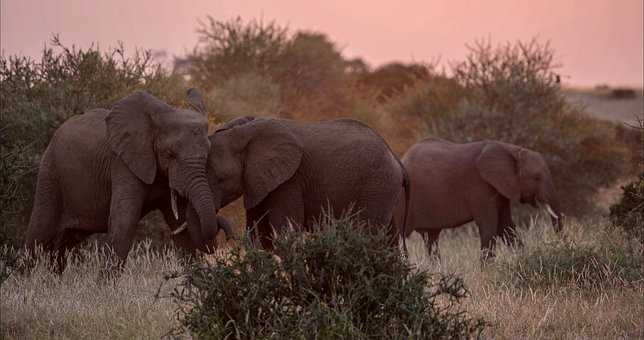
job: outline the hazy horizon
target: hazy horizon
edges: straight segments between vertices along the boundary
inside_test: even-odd
[[[467,45],[478,39],[490,39],[494,45],[519,40],[527,41],[534,37],[550,42],[562,67],[559,71],[565,83],[574,86],[592,86],[600,84],[643,87],[643,25],[641,0],[624,0],[617,3],[599,0],[549,0],[529,3],[510,0],[480,1],[408,1],[403,4],[375,4],[368,1],[304,3],[295,0],[265,1],[193,1],[188,5],[169,0],[116,1],[91,3],[80,0],[68,0],[61,4],[45,0],[0,1],[0,46],[4,55],[17,54],[38,57],[45,43],[49,42],[53,34],[59,33],[64,44],[87,47],[94,41],[104,48],[122,40],[128,50],[138,47],[167,52],[168,56],[180,56],[194,47],[197,41],[198,20],[210,15],[217,19],[228,19],[240,16],[246,20],[257,18],[289,26],[291,30],[311,30],[325,33],[342,48],[346,57],[361,57],[373,67],[389,62],[432,61],[439,58],[444,64],[465,59]]]

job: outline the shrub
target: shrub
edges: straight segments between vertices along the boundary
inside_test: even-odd
[[[253,73],[265,76],[267,71],[277,64],[286,46],[288,37],[288,30],[272,21],[268,23],[261,21],[253,20],[246,22],[239,17],[228,21],[219,21],[207,15],[207,22],[201,24],[197,32],[199,36],[199,43],[187,57],[175,59],[175,71],[188,75],[194,84],[205,91],[209,91],[214,87],[231,78],[244,74]]]
[[[378,92],[378,101],[385,102],[392,98],[397,96],[407,88],[412,86],[420,80],[426,79],[433,74],[433,67],[425,65],[412,63],[413,64],[406,64],[395,62],[380,66],[371,72],[363,72],[359,78],[358,82],[363,86],[374,89]]]
[[[457,64],[453,67],[454,78],[464,87],[468,95],[466,100],[482,110],[493,112],[501,112],[517,119],[521,120],[521,115],[536,114],[561,111],[566,104],[565,99],[559,88],[559,75],[554,71],[558,66],[555,62],[555,55],[548,43],[543,44],[534,39],[528,42],[507,43],[496,48],[490,42],[478,41],[472,46],[468,46],[469,52],[465,61]]]
[[[612,223],[617,226],[622,228],[627,234],[636,238],[644,244],[644,172],[642,172],[636,180],[627,185],[622,187],[622,195],[619,201],[610,207],[610,218]]]
[[[240,116],[255,116],[276,115],[280,109],[280,90],[279,86],[267,78],[254,73],[247,73],[232,77],[210,91],[205,98],[207,107],[221,117]]]
[[[179,79],[168,74],[153,60],[149,51],[138,50],[133,56],[127,57],[121,45],[104,53],[94,46],[85,50],[65,47],[55,35],[50,48],[45,46],[40,61],[18,56],[0,56],[0,106],[2,110],[0,126],[2,133],[0,148],[0,184],[2,188],[0,198],[3,242],[18,243],[28,218],[36,182],[39,160],[56,128],[72,115],[81,114],[84,110],[99,107],[108,107],[115,101],[137,89],[146,89],[169,102],[176,104],[180,103],[184,95]]]
[[[316,32],[296,32],[289,41],[280,59],[280,63],[275,66],[273,78],[280,84],[282,91],[282,101],[286,114],[313,117],[333,117],[343,115],[350,115],[353,111],[353,103],[351,99],[353,85],[352,78],[345,73],[347,64],[340,51],[336,46],[325,34]]]
[[[626,124],[617,126],[616,138],[620,142],[627,146],[630,152],[630,162],[632,165],[632,169],[635,174],[644,170],[644,111],[642,114],[636,117],[637,123],[636,125]]]
[[[187,271],[173,276],[182,278],[182,282],[172,296],[176,301],[182,327],[174,332],[188,331],[197,338],[285,338],[358,338],[460,338],[481,334],[483,321],[472,319],[454,308],[467,293],[460,278],[441,277],[415,271],[400,255],[399,250],[390,248],[388,236],[382,231],[368,231],[361,225],[346,217],[339,220],[326,220],[309,234],[287,231],[278,233],[275,239],[273,254],[256,248],[245,239],[245,249],[239,246],[235,247],[226,258],[217,259],[214,265],[209,267],[194,266]]]
[[[627,88],[614,88],[616,89],[612,89],[612,90],[609,97],[613,99],[627,99],[636,98],[637,94],[635,90]]]

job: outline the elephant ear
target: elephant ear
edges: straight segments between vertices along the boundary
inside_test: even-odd
[[[133,94],[120,100],[114,106],[106,118],[107,131],[109,143],[112,150],[140,180],[147,184],[153,184],[157,168],[154,150],[154,137],[153,116],[163,112],[171,111],[173,108],[146,92],[138,91]]]
[[[518,166],[515,154],[499,143],[491,142],[485,146],[476,161],[476,166],[482,178],[496,189],[505,197],[516,202],[520,197],[520,190],[518,174]]]
[[[262,119],[251,124],[247,127],[252,129],[252,135],[246,149],[246,155],[244,175],[244,202],[246,210],[252,208],[259,204],[270,193],[293,176],[300,165],[303,152],[302,145],[286,126],[273,119],[266,120]]]

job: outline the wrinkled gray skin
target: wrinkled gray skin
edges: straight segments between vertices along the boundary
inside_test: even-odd
[[[111,110],[95,109],[69,119],[57,130],[44,154],[40,166],[34,204],[26,237],[27,249],[40,245],[57,256],[59,272],[64,269],[65,253],[93,233],[108,233],[111,245],[123,264],[131,247],[137,222],[150,211],[160,209],[171,230],[175,230],[187,220],[188,230],[173,236],[177,244],[190,249],[211,250],[219,226],[229,230],[228,223],[217,226],[216,205],[206,179],[206,163],[210,145],[207,134],[207,121],[202,113],[171,107],[146,92],[137,92],[117,102]],[[174,215],[171,206],[171,190],[176,192],[178,220]],[[189,95],[195,96],[195,89],[190,89]],[[199,98],[192,106],[198,105]]]
[[[464,144],[458,144],[436,138],[428,138],[412,146],[401,160],[409,173],[412,189],[405,238],[414,230],[423,233],[429,254],[433,252],[441,230],[460,226],[473,220],[478,226],[481,239],[482,257],[493,256],[494,237],[502,237],[511,243],[515,242],[515,226],[511,216],[511,202],[525,203],[544,208],[549,205],[553,213],[552,220],[555,230],[559,231],[562,226],[560,208],[547,164],[539,153],[515,145],[493,141],[483,141]],[[400,221],[404,210],[399,206],[396,210],[396,221]]]
[[[390,226],[394,206],[401,195],[406,174],[401,164],[381,137],[366,125],[351,119],[341,119],[316,123],[311,123],[282,119],[243,117],[229,122],[210,137],[211,147],[209,158],[208,175],[215,200],[224,206],[243,195],[247,219],[246,226],[248,231],[257,223],[255,231],[250,235],[266,249],[272,249],[272,228],[280,229],[290,221],[295,228],[309,230],[315,220],[320,218],[324,211],[330,211],[337,217],[350,208],[360,211],[360,218],[373,226]],[[393,243],[398,233],[390,228]]]

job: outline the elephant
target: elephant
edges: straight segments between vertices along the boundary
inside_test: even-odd
[[[477,224],[481,240],[482,260],[494,256],[493,249],[495,237],[502,237],[511,244],[516,242],[515,227],[511,213],[511,203],[515,202],[524,203],[545,208],[550,215],[554,227],[557,232],[562,228],[562,215],[549,168],[540,153],[515,145],[491,140],[460,144],[429,136],[414,145],[403,156],[402,161],[409,174],[411,185],[413,189],[408,209],[407,224],[403,237],[408,237],[414,229],[423,235],[430,255],[434,252],[441,229],[458,227],[473,220]],[[395,211],[396,221],[401,221],[404,211],[399,205]]]
[[[232,231],[226,220],[216,216],[213,196],[206,177],[207,158],[210,148],[205,111],[197,89],[189,89],[187,100],[191,107],[203,112],[172,107],[145,91],[138,91],[118,101],[110,110],[94,109],[69,119],[56,130],[41,160],[34,202],[25,241],[27,250],[41,246],[57,259],[57,271],[64,271],[66,252],[94,233],[109,233],[108,242],[123,265],[132,245],[137,222],[150,211],[157,209],[163,213],[165,220],[174,232],[173,239],[181,246],[211,253],[216,245],[214,240],[220,228],[224,230],[227,236],[232,237]]]
[[[365,222],[372,228],[385,227],[393,242],[397,243],[398,232],[391,229],[394,208],[403,191],[409,192],[409,181],[401,162],[380,135],[366,125],[356,120],[345,118],[320,122],[302,122],[288,119],[270,118],[240,117],[224,125],[209,137],[211,145],[207,170],[212,192],[218,206],[224,206],[242,196],[246,213],[246,229],[251,232],[251,239],[265,249],[272,250],[273,231],[289,225],[299,230],[311,230],[315,222],[325,212],[337,217],[353,208],[360,221]]]

